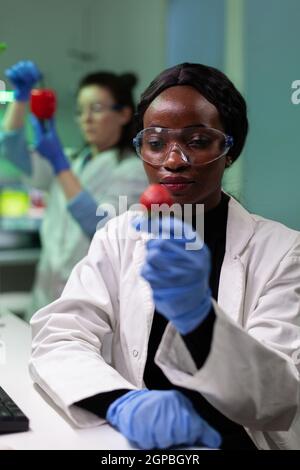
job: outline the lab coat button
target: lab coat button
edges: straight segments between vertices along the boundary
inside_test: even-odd
[[[133,356],[136,357],[138,356],[138,351],[137,350],[133,350]]]

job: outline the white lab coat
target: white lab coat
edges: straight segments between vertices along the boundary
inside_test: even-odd
[[[155,361],[172,383],[198,391],[223,414],[244,426],[259,449],[300,449],[300,420],[298,416],[299,394],[300,319],[300,234],[279,224],[248,213],[240,204],[231,198],[229,205],[226,246],[219,287],[218,303],[214,302],[217,317],[210,353],[203,367],[199,371],[181,337],[172,325],[168,325],[156,355]],[[95,394],[122,388],[133,389],[144,387],[143,378],[148,342],[154,310],[150,286],[139,274],[144,261],[146,233],[136,233],[129,222],[132,213],[128,212],[111,221],[94,236],[88,255],[75,267],[60,299],[41,310],[32,318],[33,348],[30,369],[33,378],[79,427],[98,425],[102,422],[98,417],[72,404]],[[137,238],[132,240],[132,230]]]

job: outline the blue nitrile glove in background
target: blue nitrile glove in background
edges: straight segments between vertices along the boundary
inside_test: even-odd
[[[149,228],[145,222],[145,216],[138,216],[133,221],[133,226],[138,230],[144,230],[154,232],[155,238],[147,240],[147,254],[141,274],[149,283],[153,292],[153,299],[157,309],[162,315],[172,323],[181,334],[186,334],[194,330],[207,316],[211,308],[211,292],[209,286],[210,262],[210,254],[207,247],[190,225],[177,218],[167,216],[151,219],[154,224]],[[197,243],[198,249],[189,250],[186,245],[194,239]],[[170,232],[170,239],[165,238]],[[179,239],[178,234],[183,234]]]
[[[181,393],[174,390],[162,391],[160,390],[141,390],[131,391],[114,401],[109,407],[106,415],[106,419],[112,426],[116,428],[129,440],[141,449],[164,448],[181,445],[202,445],[207,447],[218,448],[221,443],[221,438],[218,432],[208,425],[208,423],[199,416],[193,407],[192,403]]]
[[[67,170],[71,167],[66,157],[60,141],[55,128],[55,123],[54,118],[41,122],[35,115],[31,115],[30,119],[33,127],[35,144],[34,148],[50,163],[56,175],[62,171]]]
[[[21,61],[5,70],[5,75],[15,87],[15,93],[14,93],[16,101],[29,101],[31,91],[34,86],[42,77],[42,75],[38,68],[33,62],[29,61]]]

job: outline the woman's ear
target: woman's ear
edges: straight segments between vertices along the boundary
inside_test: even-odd
[[[231,158],[228,154],[226,157],[226,161],[225,168],[227,168],[231,166],[233,162],[232,156]]]
[[[121,123],[123,126],[125,125],[131,120],[132,116],[133,113],[131,108],[128,106],[126,106],[119,111],[120,115]]]

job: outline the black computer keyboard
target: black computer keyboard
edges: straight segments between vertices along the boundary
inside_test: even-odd
[[[6,433],[10,433],[23,432],[29,430],[29,421],[28,419],[21,410],[6,392],[0,386],[0,434]]]

